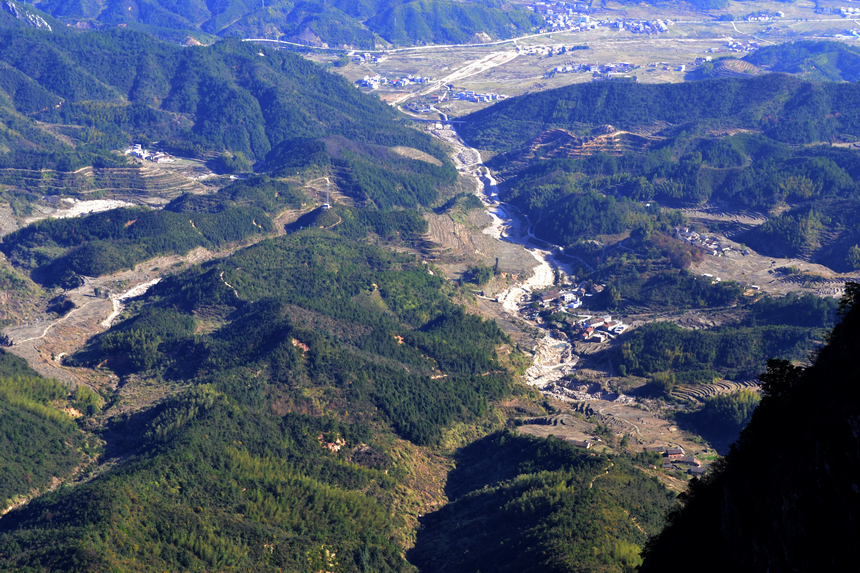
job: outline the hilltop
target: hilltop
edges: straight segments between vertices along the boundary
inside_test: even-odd
[[[730,77],[750,77],[770,72],[791,74],[806,80],[825,82],[856,81],[860,76],[860,49],[842,42],[804,40],[761,47],[753,52],[739,59],[727,57],[704,63],[686,76],[688,80],[697,80]]]
[[[854,82],[860,79],[860,49],[842,42],[820,41],[799,41],[764,47],[747,56],[742,60],[771,72],[789,73],[809,80],[820,81],[841,81]]]

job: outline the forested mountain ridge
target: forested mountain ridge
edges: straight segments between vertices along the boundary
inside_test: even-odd
[[[316,45],[365,48],[422,43],[458,43],[472,41],[474,34],[486,34],[496,40],[527,33],[543,23],[542,17],[517,6],[494,0],[482,0],[465,3],[442,0],[376,0],[356,2],[348,0],[261,3],[249,0],[231,0],[227,2],[196,0],[179,5],[165,0],[137,0],[131,6],[116,0],[99,0],[87,3],[72,3],[49,0],[36,3],[39,9],[71,25],[94,27],[126,26],[171,41],[184,41],[189,35],[205,42],[217,37],[271,38]]]
[[[217,248],[255,236],[270,234],[274,229],[273,218],[286,208],[301,208],[307,199],[303,192],[292,185],[258,176],[229,185],[210,195],[183,195],[158,210],[139,207],[120,208],[76,218],[42,220],[4,236],[0,249],[20,269],[30,271],[35,282],[54,287],[74,288],[83,282],[82,276],[97,277],[132,268],[138,263],[165,254],[185,254],[196,247]]]
[[[854,82],[860,79],[860,49],[845,43],[829,41],[798,41],[763,47],[742,59],[770,71],[794,74],[809,80],[822,81],[843,81]]]
[[[856,428],[859,418],[856,355],[860,342],[860,286],[849,283],[844,300],[842,322],[835,327],[828,343],[805,369],[784,361],[772,361],[762,379],[763,399],[737,444],[716,472],[699,482],[694,482],[663,533],[651,543],[643,571],[685,571],[684,563],[694,558],[702,571],[848,570],[855,568],[857,556],[858,495],[854,476],[859,472],[860,448]],[[711,557],[707,560],[696,559],[704,553]]]
[[[472,145],[484,149],[509,150],[555,127],[587,134],[594,127],[608,124],[622,130],[661,127],[677,132],[703,133],[712,130],[745,129],[759,131],[772,140],[793,144],[818,142],[841,136],[860,137],[860,115],[856,112],[860,89],[855,83],[811,83],[784,74],[770,74],[748,79],[732,78],[675,84],[644,84],[625,82],[597,82],[573,85],[510,99],[467,116],[461,134]]]
[[[660,530],[666,510],[676,497],[643,470],[656,461],[648,455],[626,456],[585,455],[574,446],[556,438],[538,439],[503,430],[473,443],[457,453],[457,468],[450,473],[447,489],[450,501],[442,510],[424,517],[416,546],[408,555],[421,571],[455,572],[490,571],[513,573],[545,571],[593,571],[632,572],[641,562],[639,546]]]
[[[500,173],[502,199],[519,207],[532,219],[538,236],[561,246],[642,227],[643,202],[660,201],[689,206],[719,201],[774,216],[763,225],[745,231],[736,238],[771,256],[802,257],[843,272],[860,267],[860,230],[853,215],[860,201],[858,150],[847,143],[860,139],[860,87],[852,83],[815,83],[780,73],[745,79],[720,79],[680,84],[646,84],[602,82],[577,85],[512,99],[470,115],[461,133],[474,146],[503,151],[488,164]],[[683,222],[676,217],[663,226],[666,232]]]
[[[59,570],[236,569],[311,571],[415,571],[402,552],[414,544],[416,515],[438,506],[445,494],[432,485],[441,469],[433,458],[503,423],[498,403],[513,398],[530,403],[530,392],[515,382],[511,368],[519,353],[495,324],[469,314],[451,300],[458,290],[413,257],[366,244],[354,230],[348,237],[317,229],[308,229],[246,248],[229,257],[168,277],[151,289],[130,315],[71,358],[73,364],[110,367],[129,384],[123,393],[156,381],[168,396],[146,408],[102,419],[98,433],[105,441],[104,461],[117,461],[88,482],[43,496],[0,519],[0,568]],[[490,499],[508,499],[508,513],[532,517],[497,532],[512,542],[542,514],[554,515],[556,541],[566,538],[593,511],[602,512],[607,529],[582,530],[564,552],[553,545],[530,557],[535,567],[558,572],[577,570],[569,555],[580,555],[615,572],[635,564],[645,535],[631,523],[628,511],[655,530],[673,495],[638,468],[654,460],[590,455],[568,444],[504,434],[472,446],[463,464],[472,468],[451,495],[459,495],[482,483],[495,485]],[[426,571],[445,570],[431,561],[467,554],[437,547],[432,535],[414,545]]]
[[[817,81],[856,81],[860,72],[860,50],[844,42],[830,41],[799,40],[761,47],[753,52],[740,58],[722,57],[702,63],[685,75],[685,80],[697,80],[730,77],[742,78],[769,72],[790,74],[806,80]]]
[[[34,29],[0,29],[0,116],[5,129],[0,135],[0,167],[72,171],[88,165],[107,166],[124,164],[124,159],[110,151],[121,150],[133,142],[159,141],[161,147],[180,156],[210,157],[227,152],[229,161],[249,171],[252,163],[279,175],[312,172],[342,178],[341,187],[357,201],[370,202],[382,208],[433,203],[438,189],[454,181],[456,174],[443,149],[428,136],[403,125],[393,109],[299,56],[229,39],[208,47],[180,48],[128,30],[58,35]],[[396,146],[414,147],[434,157],[441,165],[404,158],[388,150]]]

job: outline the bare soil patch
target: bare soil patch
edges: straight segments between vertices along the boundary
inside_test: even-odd
[[[401,146],[397,146],[389,149],[393,152],[404,157],[424,161],[439,166],[443,165],[441,161],[429,154],[420,150],[413,148]]]

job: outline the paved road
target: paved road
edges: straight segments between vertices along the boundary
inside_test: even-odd
[[[299,47],[310,49],[332,51],[343,51],[367,53],[396,53],[412,51],[431,51],[441,49],[486,47],[513,43],[515,47],[518,41],[540,37],[550,36],[554,34],[576,33],[574,30],[556,30],[552,31],[530,34],[508,39],[484,43],[470,44],[458,44],[417,46],[379,50],[350,49],[325,47],[316,47],[293,42],[263,38],[247,38],[242,41],[262,42]],[[855,20],[839,17],[833,18],[806,18],[792,19],[782,18],[769,21],[769,23],[806,22],[851,22]],[[718,25],[727,23],[715,20],[673,20],[674,25],[696,25],[712,23]],[[671,41],[685,40],[696,41],[704,41],[723,38],[693,38],[689,39],[673,38],[665,38]],[[740,24],[753,24],[760,25],[765,22],[751,22],[741,21]],[[730,21],[731,24],[738,33],[744,33],[738,29],[734,21]],[[615,40],[599,40],[600,43],[611,43]],[[656,14],[653,19],[665,19]]]

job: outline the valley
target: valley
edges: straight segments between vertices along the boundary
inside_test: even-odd
[[[475,180],[475,191],[483,202],[491,219],[471,218],[471,224],[459,225],[453,220],[455,233],[434,232],[434,240],[455,241],[462,251],[466,244],[483,264],[491,264],[495,256],[502,279],[478,295],[478,311],[501,322],[521,345],[530,345],[533,364],[524,372],[524,381],[540,390],[542,395],[574,405],[570,412],[592,412],[586,419],[565,416],[553,418],[551,423],[526,420],[520,431],[532,435],[544,437],[550,435],[579,442],[600,440],[594,433],[594,424],[602,424],[609,428],[614,440],[628,440],[632,449],[681,447],[686,451],[705,459],[714,459],[714,450],[693,435],[680,429],[672,419],[674,408],[653,400],[632,397],[619,392],[617,386],[624,387],[612,365],[611,358],[604,363],[607,343],[568,342],[567,337],[546,327],[528,315],[532,294],[548,290],[559,284],[556,273],[564,277],[572,274],[569,262],[565,264],[563,251],[534,237],[527,220],[515,207],[500,202],[494,178],[481,162],[480,153],[463,142],[456,133],[455,124],[443,124],[430,132],[453,147],[452,155],[461,173]],[[488,236],[509,247],[503,248],[476,248],[475,239]],[[757,389],[754,381],[739,386],[725,381],[717,392],[735,391],[741,388]],[[674,395],[680,402],[702,400],[694,389],[690,395],[679,389]],[[633,329],[652,320],[650,316],[633,316],[624,319]],[[660,479],[674,490],[679,488],[677,477],[657,472]],[[670,311],[659,319],[686,322],[687,313],[675,314]],[[443,264],[448,273],[463,273],[463,265]],[[514,261],[529,261],[526,252],[534,259],[526,272],[521,265],[511,266]]]
[[[836,40],[855,47],[860,39],[849,30],[860,30],[852,20],[841,15],[818,13],[814,2],[799,1],[787,6],[783,3],[756,4],[758,13],[784,15],[766,20],[746,20],[755,13],[747,3],[731,2],[725,11],[699,12],[671,6],[656,8],[604,3],[581,12],[588,20],[588,25],[574,24],[572,29],[560,29],[503,40],[465,45],[436,45],[380,50],[309,50],[306,55],[315,61],[329,64],[345,53],[351,64],[332,69],[356,83],[367,77],[388,78],[391,83],[372,90],[385,101],[398,105],[413,100],[410,111],[417,112],[432,107],[449,117],[459,117],[492,104],[487,102],[458,100],[453,95],[464,92],[500,94],[505,97],[517,96],[579,83],[610,79],[655,83],[676,83],[691,79],[698,69],[711,62],[731,62],[758,48],[801,40]],[[619,22],[659,21],[671,23],[663,33],[641,33]],[[394,85],[394,80],[412,77],[430,77],[430,84]],[[734,72],[727,68],[724,77],[743,76],[743,71]],[[721,21],[718,16],[730,13],[735,21]],[[433,111],[423,111],[431,118],[437,117]]]
[[[421,0],[404,4],[322,5],[295,28],[296,6],[215,15],[220,8],[199,6],[198,20],[167,28],[135,12],[118,19],[135,30],[82,31],[62,23],[104,28],[107,14],[35,16],[17,4],[0,12],[0,305],[0,451],[0,538],[0,569],[10,570],[476,571],[644,571],[666,555],[681,519],[691,531],[719,521],[690,512],[741,509],[707,498],[744,463],[760,478],[784,469],[791,441],[819,440],[777,421],[784,407],[798,427],[814,423],[823,394],[810,386],[848,342],[860,278],[859,53],[853,19],[805,0],[788,3],[667,3],[533,4],[460,6]],[[848,440],[837,412],[827,432]],[[781,457],[749,451],[771,440]],[[426,31],[411,24],[432,13]],[[769,416],[780,434],[762,431]],[[174,8],[155,1],[163,19]]]

